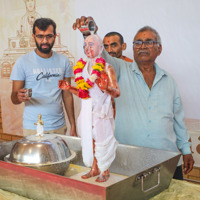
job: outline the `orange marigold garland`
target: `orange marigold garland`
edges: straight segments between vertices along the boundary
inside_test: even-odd
[[[86,62],[81,58],[82,59],[78,60],[77,65],[73,67],[74,72],[75,76],[75,81],[77,84],[77,89],[79,89],[79,97],[83,99],[85,99],[89,98],[89,93],[88,89],[94,86],[94,84],[97,78],[100,77],[101,72],[104,68],[105,64],[105,60],[102,57],[98,58],[97,58],[94,66],[92,66],[93,68],[91,75],[89,78],[88,77],[86,82],[82,76],[82,72],[86,64]]]

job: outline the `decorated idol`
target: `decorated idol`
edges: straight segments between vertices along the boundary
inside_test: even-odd
[[[87,57],[87,60],[80,59],[74,68],[75,80],[77,87],[72,87],[70,84],[63,80],[59,82],[59,87],[64,90],[66,89],[70,91],[81,98],[81,111],[77,122],[78,132],[81,138],[82,152],[83,160],[86,166],[91,167],[91,170],[86,174],[82,176],[83,180],[94,176],[98,176],[96,180],[98,182],[106,182],[110,175],[109,168],[115,157],[117,144],[118,144],[114,136],[114,122],[112,102],[111,99],[118,97],[120,93],[115,73],[114,68],[105,61],[101,56],[103,49],[103,43],[101,39],[98,35],[90,35],[85,39],[84,46],[84,50]]]
[[[44,136],[44,130],[43,126],[44,124],[42,119],[42,115],[40,114],[38,114],[38,118],[37,123],[34,123],[34,125],[37,125],[37,131],[36,136]]]

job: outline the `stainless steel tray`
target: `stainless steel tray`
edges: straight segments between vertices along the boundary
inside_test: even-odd
[[[69,148],[77,153],[77,156],[70,165],[69,169],[65,175],[66,176],[61,176],[21,166],[1,161],[0,162],[0,188],[23,196],[37,200],[99,200],[121,200],[148,199],[166,189],[169,185],[180,157],[179,153],[148,148],[124,145],[118,145],[116,157],[110,168],[111,175],[108,181],[103,183],[99,183],[95,182],[96,177],[89,179],[81,179],[81,175],[90,169],[85,168],[82,160],[80,139],[67,136],[62,136],[64,140],[68,143]],[[14,142],[0,143],[0,159],[3,160],[4,156],[10,153],[12,146]]]

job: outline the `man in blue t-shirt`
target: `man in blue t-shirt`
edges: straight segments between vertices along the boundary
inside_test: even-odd
[[[38,114],[41,114],[44,122],[44,132],[62,134],[66,134],[66,124],[64,115],[63,104],[67,113],[71,127],[70,135],[77,136],[75,124],[73,97],[71,93],[67,91],[61,91],[58,87],[59,80],[64,79],[71,83],[71,77],[73,76],[73,72],[71,68],[70,63],[66,56],[59,54],[52,50],[56,36],[56,25],[54,21],[48,18],[39,18],[34,22],[33,29],[33,35],[37,48],[34,50],[20,57],[13,68],[11,75],[11,79],[13,83],[11,98],[13,104],[18,104],[25,103],[25,107],[23,117],[23,130],[24,136],[30,135],[36,133],[36,127],[34,124],[37,120]],[[30,98],[26,94],[27,90],[23,88],[32,88],[32,95]]]

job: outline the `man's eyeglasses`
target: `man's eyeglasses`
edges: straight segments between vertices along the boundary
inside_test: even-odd
[[[48,41],[54,38],[56,36],[52,34],[47,34],[49,35],[35,35],[36,38],[41,41],[44,40],[45,37],[47,41]]]
[[[151,48],[155,45],[153,44],[160,44],[160,42],[158,41],[148,40],[150,41],[141,41],[137,40],[139,41],[134,41],[133,43],[133,47],[136,48],[141,48],[144,43],[145,47],[150,48]]]

